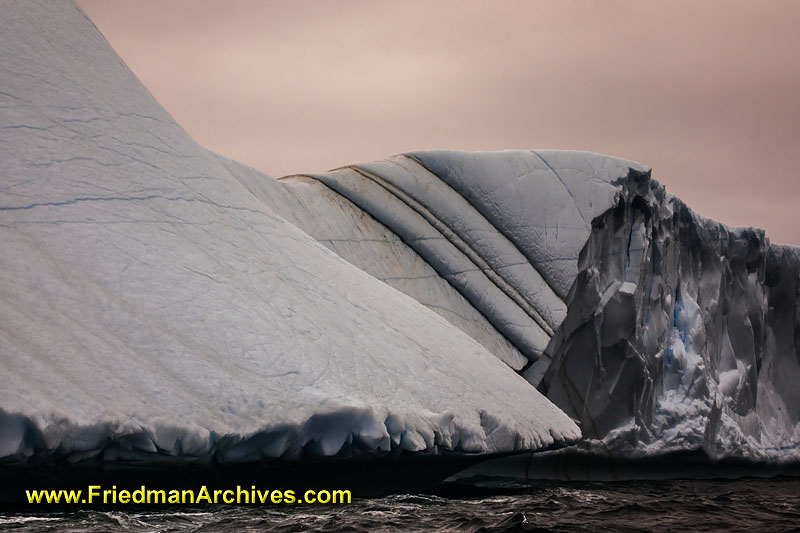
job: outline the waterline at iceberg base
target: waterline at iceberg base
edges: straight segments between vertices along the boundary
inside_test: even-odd
[[[84,13],[73,2],[9,1],[0,5],[0,153],[0,367],[0,474],[9,488],[34,480],[55,485],[97,479],[122,479],[133,485],[165,475],[178,482],[278,479],[305,485],[335,479],[376,492],[419,490],[482,460],[564,448],[582,457],[646,462],[680,453],[701,454],[704,463],[791,466],[797,462],[800,362],[797,342],[799,258],[797,248],[770,244],[760,230],[726,227],[698,216],[651,178],[650,168],[622,159],[578,151],[414,152],[376,162],[276,179],[202,148],[185,133],[125,66]],[[504,466],[481,474],[527,476],[531,471]]]

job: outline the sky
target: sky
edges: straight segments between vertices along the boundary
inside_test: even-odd
[[[800,174],[797,163],[800,142],[800,1],[678,0],[662,1],[372,0],[81,0],[77,1],[132,70],[180,124],[203,146],[276,176],[321,171],[419,149],[497,150],[502,149],[583,149],[632,159],[653,167],[653,176],[700,214],[729,224],[764,227],[771,241],[800,245]]]

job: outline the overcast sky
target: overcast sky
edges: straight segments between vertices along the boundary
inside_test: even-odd
[[[773,241],[800,244],[800,171],[800,1],[642,1],[364,0],[309,1],[215,0],[79,0],[84,9],[139,78],[185,129],[204,146],[276,176],[323,170],[418,149],[448,148],[475,150],[549,148],[584,149],[637,160],[654,168],[654,176],[701,214],[730,224],[762,226]]]

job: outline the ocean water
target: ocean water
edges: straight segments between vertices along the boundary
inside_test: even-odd
[[[156,509],[97,510],[87,509],[52,512],[33,510],[0,512],[0,529],[23,532],[34,531],[259,531],[278,532],[301,531],[452,531],[471,532],[560,531],[745,531],[752,533],[771,531],[800,531],[800,480],[795,478],[697,481],[605,482],[548,482],[510,483],[474,488],[452,486],[439,489],[438,494],[396,495],[374,499],[355,499],[351,505],[286,507],[279,505],[254,507],[240,506],[213,506],[177,509],[173,507]]]

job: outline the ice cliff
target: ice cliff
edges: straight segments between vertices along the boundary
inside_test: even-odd
[[[800,263],[797,248],[770,244],[762,231],[749,228],[731,228],[697,215],[646,175],[623,182],[615,207],[593,221],[594,230],[580,258],[579,274],[568,298],[569,313],[547,351],[553,359],[539,388],[572,417],[580,421],[587,449],[600,453],[630,457],[700,448],[712,458],[737,457],[755,461],[797,461],[800,438],[800,372],[798,286]]]
[[[536,452],[580,442],[567,453],[629,459],[656,457],[678,451],[699,451],[710,461],[732,457],[753,461],[792,462],[799,456],[800,384],[798,289],[800,255],[796,248],[771,244],[760,230],[728,227],[698,216],[651,177],[651,169],[631,161],[578,151],[416,152],[321,173],[275,178],[199,147],[152,98],[79,9],[69,2],[11,2],[0,5],[0,179],[0,467],[20,470],[67,464],[241,464],[321,458],[482,456]]]

